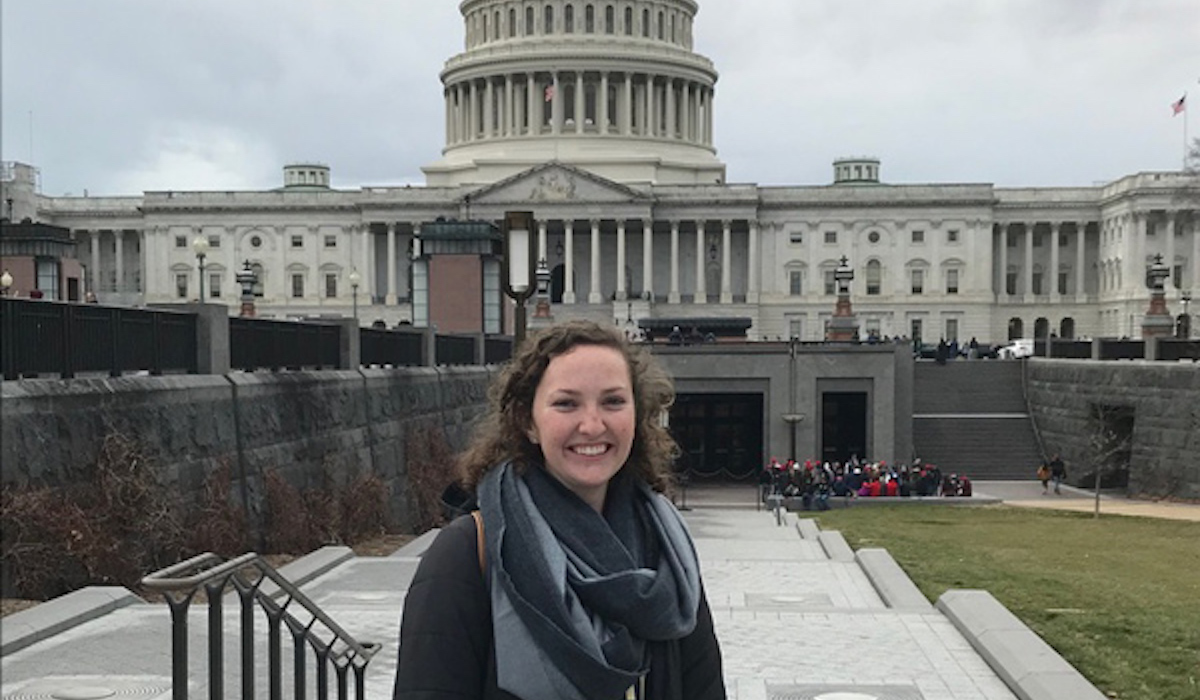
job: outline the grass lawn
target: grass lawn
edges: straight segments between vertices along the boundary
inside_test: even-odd
[[[839,530],[853,548],[885,547],[932,602],[949,589],[985,589],[1028,625],[1105,694],[1124,700],[1200,700],[1200,523],[1114,516],[1094,519],[1089,515],[1001,506],[921,507],[906,505],[840,509],[818,515],[822,530]]]

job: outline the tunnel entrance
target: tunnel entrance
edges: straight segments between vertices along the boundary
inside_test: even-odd
[[[756,477],[762,461],[763,399],[762,394],[679,394],[670,414],[670,429],[682,451],[676,468],[685,473],[694,481],[746,480]]]

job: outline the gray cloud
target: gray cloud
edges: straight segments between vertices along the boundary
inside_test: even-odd
[[[828,183],[833,157],[868,153],[884,159],[884,179],[894,182],[966,181],[1016,185],[1081,185],[1138,171],[1178,168],[1182,152],[1182,118],[1170,116],[1169,104],[1189,88],[1200,94],[1200,2],[1176,0],[702,0],[695,47],[719,68],[716,143],[733,181],[773,184]],[[422,181],[420,166],[437,160],[444,137],[439,73],[445,60],[462,49],[462,23],[455,2],[420,0],[207,0],[203,4],[150,0],[6,0],[0,8],[3,159],[29,160],[29,112],[33,113],[33,162],[41,168],[45,193],[135,193],[142,190],[267,188],[280,184],[283,163],[311,159],[331,164],[338,187]]]

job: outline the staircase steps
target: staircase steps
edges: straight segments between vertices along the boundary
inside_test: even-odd
[[[974,361],[952,361],[942,365],[931,362],[917,362],[914,371],[914,407],[913,440],[916,453],[923,461],[938,465],[944,473],[964,474],[975,480],[1008,480],[1031,479],[1042,458],[1032,422],[1027,410],[1022,381],[1024,363],[1020,361],[978,360]]]

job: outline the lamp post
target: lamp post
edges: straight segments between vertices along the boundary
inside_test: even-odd
[[[245,260],[243,268],[236,275],[236,281],[242,288],[240,315],[244,317],[254,317],[256,313],[253,288],[257,280],[257,276],[254,271],[249,260]]]
[[[0,275],[0,296],[5,296],[6,298],[13,283],[13,277],[6,268]]]
[[[514,353],[524,341],[527,326],[525,303],[535,290],[533,275],[536,265],[535,256],[536,252],[531,237],[533,218],[533,212],[514,211],[505,213],[504,224],[504,252],[502,264],[503,284],[505,294],[515,302],[514,325]]]
[[[1190,290],[1182,292],[1180,299],[1183,304],[1183,316],[1182,335],[1184,340],[1190,340],[1191,336],[1191,318],[1189,314],[1189,305],[1192,298]]]
[[[358,319],[357,304],[357,293],[361,279],[361,275],[358,273],[356,268],[353,268],[348,277],[352,290],[353,317],[356,321]]]
[[[191,245],[198,262],[199,274],[199,299],[200,303],[204,304],[206,299],[205,292],[205,260],[210,248],[210,244],[208,238],[203,235],[198,235],[193,240]]]

